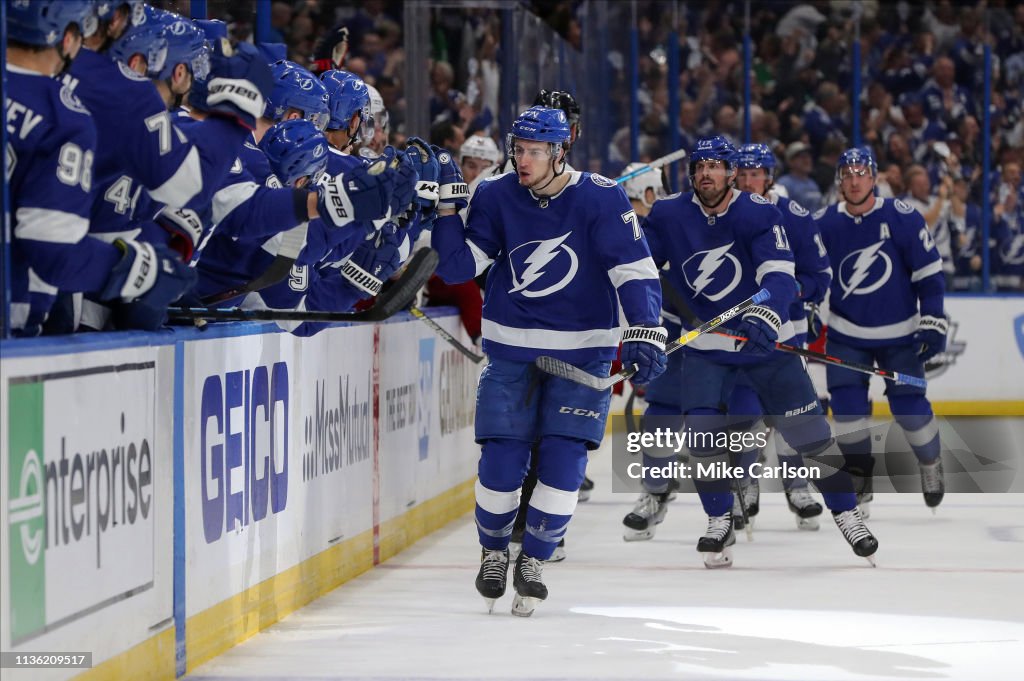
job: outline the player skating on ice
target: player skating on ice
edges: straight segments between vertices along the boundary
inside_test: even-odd
[[[598,447],[603,437],[610,395],[542,372],[533,365],[539,355],[554,355],[598,376],[607,376],[621,339],[623,364],[639,366],[635,381],[643,384],[664,370],[666,332],[659,326],[660,286],[644,237],[623,191],[606,177],[566,169],[565,154],[570,132],[564,111],[534,106],[516,118],[505,144],[516,171],[482,183],[476,191],[465,226],[455,212],[467,194],[442,193],[441,215],[434,226],[432,244],[442,257],[438,272],[446,282],[468,281],[493,263],[486,285],[483,326],[483,348],[490,360],[482,375],[477,397],[476,439],[482,446],[476,489],[476,519],[483,560],[475,584],[490,606],[505,592],[509,562],[508,545],[532,448],[537,454],[538,481],[526,515],[526,532],[513,574],[515,615],[528,616],[548,594],[542,579],[543,566],[566,531],[575,509],[589,450]],[[619,305],[624,311],[629,328],[620,332]]]
[[[923,363],[945,349],[948,324],[944,312],[944,283],[941,258],[922,215],[899,199],[884,199],[874,195],[877,166],[868,149],[852,148],[840,155],[836,175],[841,201],[815,215],[835,271],[829,299],[827,351],[832,356],[923,378]],[[871,478],[874,464],[869,427],[868,376],[828,366],[827,378],[833,412],[841,431],[837,440],[847,459],[865,509],[872,496]],[[886,393],[892,414],[902,428],[918,461],[925,504],[934,509],[943,501],[944,485],[938,426],[923,387],[887,382]]]

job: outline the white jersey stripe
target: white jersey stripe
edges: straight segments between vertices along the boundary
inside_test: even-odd
[[[17,210],[15,218],[17,224],[15,228],[15,237],[23,239],[52,243],[69,244],[74,244],[80,241],[88,232],[89,222],[87,218],[72,213],[44,208],[22,207]]]
[[[545,350],[574,350],[582,348],[616,347],[619,343],[621,329],[595,329],[580,331],[561,331],[549,329],[520,328],[503,325],[486,318],[482,319],[482,332],[484,339],[511,346]]]

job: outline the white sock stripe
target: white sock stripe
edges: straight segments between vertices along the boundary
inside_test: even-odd
[[[904,428],[904,432],[908,442],[911,446],[918,447],[928,444],[932,439],[938,435],[939,430],[937,421],[933,416],[923,427],[915,431]]]
[[[578,492],[561,490],[546,485],[538,480],[530,501],[530,506],[546,514],[572,516],[578,501]]]
[[[491,490],[483,486],[483,485],[478,479],[475,484],[475,497],[477,505],[483,510],[493,514],[498,515],[511,512],[517,509],[519,505],[520,488],[509,492],[503,492]]]

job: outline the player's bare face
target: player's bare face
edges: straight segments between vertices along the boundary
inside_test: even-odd
[[[695,163],[693,181],[694,189],[702,203],[709,208],[717,207],[722,201],[729,189],[729,181],[733,178],[730,169],[722,160],[700,160]]]
[[[736,186],[739,190],[755,194],[763,195],[767,192],[768,184],[768,176],[767,171],[763,168],[741,168],[737,170],[736,182]]]
[[[872,196],[875,184],[875,179],[868,167],[863,165],[844,166],[840,171],[840,191],[845,201],[852,206],[860,206],[865,203],[868,198]]]
[[[545,142],[515,139],[513,149],[513,155],[515,159],[520,185],[530,189],[543,187],[552,180],[554,173],[552,166],[551,145]]]
[[[461,167],[464,179],[468,184],[474,181],[490,164],[483,159],[472,157],[465,157],[462,162]]]

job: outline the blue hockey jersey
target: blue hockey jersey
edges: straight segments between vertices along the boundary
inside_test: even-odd
[[[940,256],[923,218],[914,208],[900,200],[875,197],[873,208],[862,216],[854,217],[847,212],[845,201],[828,207],[815,216],[834,270],[829,299],[829,337],[854,346],[869,347],[909,343],[922,315],[943,317],[944,281]]]
[[[832,271],[827,253],[817,226],[808,210],[793,200],[770,193],[770,197],[781,212],[786,235],[792,250],[795,263],[795,274],[798,285],[797,298],[790,308],[790,318],[796,335],[807,334],[807,321],[803,307],[803,302],[818,303],[823,301],[831,283]]]
[[[481,183],[472,199],[465,226],[457,214],[436,219],[431,240],[441,259],[437,274],[447,283],[467,282],[494,264],[488,276],[483,309],[483,350],[492,357],[530,363],[539,355],[552,355],[575,363],[614,359],[620,338],[618,306],[622,308],[630,325],[658,325],[661,297],[658,276],[636,216],[622,188],[613,181],[596,174],[571,171],[567,185],[559,194],[539,201],[509,173]]]
[[[677,194],[656,202],[646,220],[644,227],[654,260],[660,266],[668,263],[667,278],[698,318],[708,320],[742,302],[765,287],[772,295],[764,305],[777,313],[783,322],[778,340],[783,343],[795,334],[788,314],[795,297],[794,260],[781,212],[764,197],[734,189],[726,211],[710,217],[693,193]],[[715,361],[750,363],[759,359],[737,355],[734,340],[719,335],[705,334],[685,346],[682,351],[706,353]],[[667,309],[666,319],[680,323],[684,331],[694,328],[684,319],[676,319]]]
[[[5,113],[9,141],[5,158],[10,187],[10,214],[13,226],[10,323],[16,335],[38,336],[58,291],[99,291],[122,254],[116,247],[87,236],[92,195],[92,172],[96,141],[92,117],[69,88],[52,78],[8,64]]]

